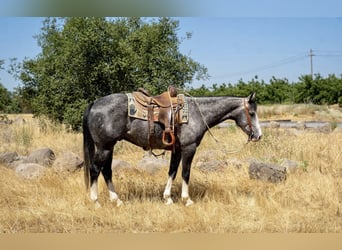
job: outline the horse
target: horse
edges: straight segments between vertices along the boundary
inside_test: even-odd
[[[96,205],[101,206],[98,202],[98,194],[97,183],[100,173],[102,173],[109,192],[109,199],[118,206],[123,204],[115,190],[112,180],[112,169],[111,167],[114,147],[117,142],[121,140],[125,140],[142,148],[161,149],[171,150],[171,155],[167,181],[163,195],[164,202],[169,205],[173,203],[171,196],[171,188],[179,167],[180,161],[182,161],[182,182],[181,199],[187,207],[194,204],[189,195],[189,185],[191,165],[193,159],[197,148],[201,142],[206,132],[210,128],[228,119],[234,120],[236,124],[248,137],[248,141],[255,142],[261,140],[262,134],[257,113],[257,105],[255,99],[255,92],[246,97],[185,97],[188,107],[188,122],[186,123],[177,125],[177,133],[175,142],[172,148],[166,146],[162,142],[164,126],[156,121],[154,124],[154,132],[152,140],[149,140],[148,121],[140,119],[129,117],[128,112],[128,98],[126,94],[120,93],[115,93],[100,98],[89,104],[84,112],[83,119],[83,138],[84,160],[85,164],[84,171],[85,183],[88,191],[90,189],[90,198]]]

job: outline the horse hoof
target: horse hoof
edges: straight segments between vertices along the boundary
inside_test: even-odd
[[[95,201],[94,205],[95,209],[97,209],[101,208],[101,204],[97,201]]]
[[[116,202],[116,207],[119,207],[123,206],[123,203],[119,198]]]
[[[194,204],[194,203],[189,197],[185,202],[185,206],[188,207]]]
[[[169,197],[168,197],[165,202],[166,205],[172,205],[173,204],[173,200]]]

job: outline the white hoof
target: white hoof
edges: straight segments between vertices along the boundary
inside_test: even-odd
[[[119,199],[117,199],[116,202],[116,207],[120,207],[124,205],[122,201]]]
[[[186,207],[193,205],[195,203],[189,198],[184,202],[186,203],[184,203]]]
[[[96,200],[94,204],[95,209],[97,209],[101,208],[101,204]]]
[[[169,197],[167,198],[166,199],[165,204],[168,205],[172,205],[173,204],[173,200]]]

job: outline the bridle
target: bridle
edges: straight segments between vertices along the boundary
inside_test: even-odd
[[[247,124],[249,128],[250,133],[248,137],[248,142],[251,141],[254,134],[253,128],[252,125],[251,117],[249,111],[248,105],[246,101],[246,99],[244,99],[244,109],[247,121]]]

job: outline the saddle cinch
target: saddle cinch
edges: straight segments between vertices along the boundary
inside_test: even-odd
[[[183,94],[177,95],[177,90],[174,86],[170,86],[167,91],[159,95],[155,96],[151,96],[146,90],[139,88],[137,92],[133,92],[132,94],[128,94],[129,98],[128,106],[129,112],[129,116],[141,119],[148,120],[148,129],[149,145],[151,145],[151,139],[154,134],[154,122],[158,122],[164,125],[164,129],[162,139],[163,144],[167,146],[173,146],[176,140],[175,135],[175,125],[178,123],[182,123],[187,122],[187,114],[184,113],[184,107],[185,103]]]

